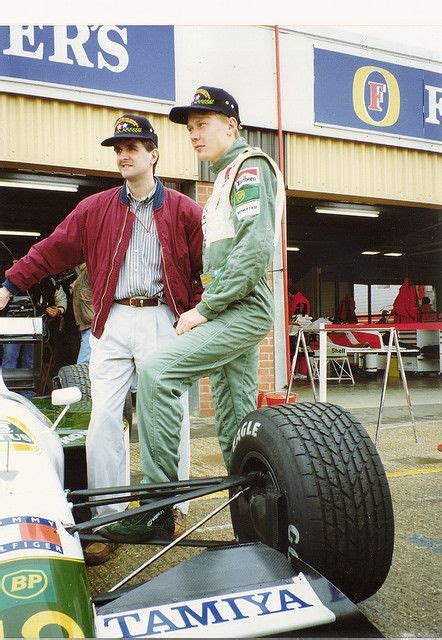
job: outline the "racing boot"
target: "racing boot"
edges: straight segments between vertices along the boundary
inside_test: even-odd
[[[112,543],[102,542],[92,542],[86,545],[84,550],[84,554],[85,564],[89,566],[99,565],[105,563],[111,558],[113,550],[115,549],[116,545]]]
[[[144,542],[154,538],[171,539],[174,532],[174,521],[172,508],[168,507],[157,511],[128,516],[121,520],[99,529],[96,532],[109,540],[121,542]]]
[[[175,539],[181,535],[186,531],[187,527],[187,514],[183,513],[179,508],[175,507],[174,506],[173,511],[174,529],[172,538]]]

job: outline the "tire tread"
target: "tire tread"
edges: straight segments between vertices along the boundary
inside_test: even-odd
[[[267,417],[283,439],[290,452],[292,464],[308,516],[302,516],[307,521],[304,537],[297,548],[300,557],[314,566],[346,593],[358,601],[375,593],[385,580],[392,558],[394,530],[390,492],[383,467],[374,445],[364,428],[349,412],[336,405],[306,402],[295,405],[279,405],[262,409],[258,413]]]

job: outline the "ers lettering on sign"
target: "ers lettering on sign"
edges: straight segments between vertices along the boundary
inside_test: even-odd
[[[9,26],[10,40],[9,47],[3,49],[3,54],[53,62],[92,68],[107,69],[116,73],[121,73],[126,69],[129,63],[129,57],[125,45],[127,45],[127,29],[114,26],[54,26],[50,28],[54,34],[50,45],[40,39],[41,31],[50,27],[23,25]],[[97,49],[93,57],[86,52],[85,46],[91,38],[96,31]]]

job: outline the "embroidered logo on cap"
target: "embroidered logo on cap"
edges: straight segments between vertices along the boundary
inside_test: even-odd
[[[196,93],[193,100],[192,104],[196,104],[205,105],[212,104],[214,103],[214,99],[212,99],[208,91],[202,88],[199,88]]]
[[[118,119],[115,126],[115,134],[122,133],[138,133],[142,132],[142,129],[138,123],[134,119],[128,118],[123,117]]]

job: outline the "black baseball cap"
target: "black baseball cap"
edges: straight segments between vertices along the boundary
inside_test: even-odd
[[[173,107],[169,114],[169,119],[174,122],[181,124],[187,124],[189,112],[194,110],[203,111],[209,111],[223,114],[229,117],[234,117],[240,125],[239,108],[237,102],[231,94],[220,88],[205,86],[201,86],[196,91],[191,104],[189,106]]]
[[[142,116],[127,114],[120,117],[116,120],[114,132],[113,136],[102,141],[101,146],[112,146],[117,142],[126,139],[132,139],[151,140],[157,147],[158,143],[158,138],[151,124],[148,119]]]

